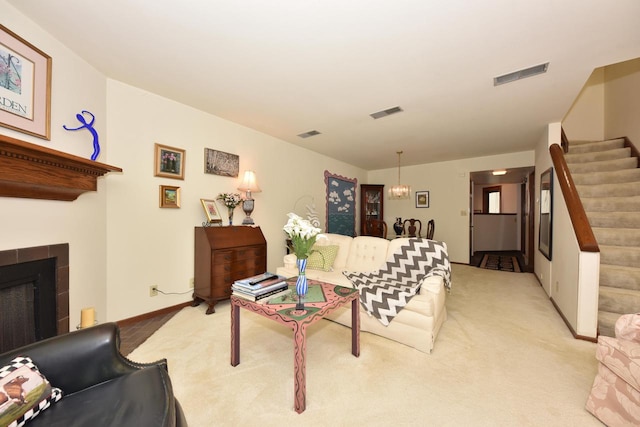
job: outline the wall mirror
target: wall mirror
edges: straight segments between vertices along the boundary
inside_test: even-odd
[[[539,250],[547,259],[552,260],[552,236],[553,186],[553,168],[550,168],[541,174],[540,183],[540,197],[539,201],[540,211],[539,242]]]

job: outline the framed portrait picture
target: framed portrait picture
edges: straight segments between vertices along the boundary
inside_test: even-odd
[[[155,176],[179,179],[184,180],[184,171],[186,154],[185,150],[155,143]]]
[[[415,196],[415,207],[418,208],[429,208],[429,191],[416,191]]]
[[[51,74],[52,58],[0,24],[0,101],[0,126],[45,139],[50,140],[51,92]]]
[[[160,185],[160,199],[159,208],[180,208],[180,187]]]
[[[224,152],[207,148],[205,148],[204,155],[205,162],[204,163],[204,171],[205,173],[231,177],[238,177],[239,171],[239,156],[234,154]]]
[[[200,199],[207,218],[207,223],[221,223],[222,219],[216,204],[215,200],[205,199]]]

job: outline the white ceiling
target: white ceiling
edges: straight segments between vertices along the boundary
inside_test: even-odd
[[[309,149],[369,170],[397,167],[397,150],[403,150],[402,166],[534,149],[547,123],[561,121],[593,69],[640,56],[640,1],[636,0],[487,0],[483,1],[463,0],[191,0],[179,2],[166,0],[6,0],[107,76],[161,95]],[[550,61],[548,73],[494,88],[493,77]],[[399,105],[405,112],[373,121],[368,114]],[[322,134],[305,140],[295,135],[315,129]]]

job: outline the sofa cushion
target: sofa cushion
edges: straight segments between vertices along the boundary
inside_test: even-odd
[[[158,426],[176,426],[175,401],[168,373],[162,366],[154,365],[113,379],[78,392],[70,394],[30,423],[27,427],[52,426],[63,426],[67,427],[82,426],[114,426],[123,427]]]
[[[353,272],[371,272],[377,270],[383,266],[387,259],[387,255],[389,243],[386,239],[369,236],[360,236],[353,238],[345,267],[345,270]]]
[[[307,261],[307,269],[313,269],[327,271],[331,271],[340,246],[335,245],[323,246],[318,246],[314,245],[312,252]]]
[[[62,392],[59,388],[53,387],[29,357],[19,356],[6,365],[0,368],[0,425],[14,427],[21,427],[29,420],[33,419],[53,403],[59,401],[62,396]]]
[[[315,246],[328,246],[335,245],[339,246],[338,253],[334,261],[333,266],[334,270],[340,270],[344,269],[353,239],[352,237],[338,234],[327,233],[320,235],[324,237],[317,239]]]

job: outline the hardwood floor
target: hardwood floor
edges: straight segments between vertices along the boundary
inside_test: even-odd
[[[121,340],[120,349],[121,353],[126,356],[141,344],[157,330],[175,315],[179,311],[174,311],[169,313],[163,314],[136,322],[132,324],[128,324],[120,326],[120,336]]]

